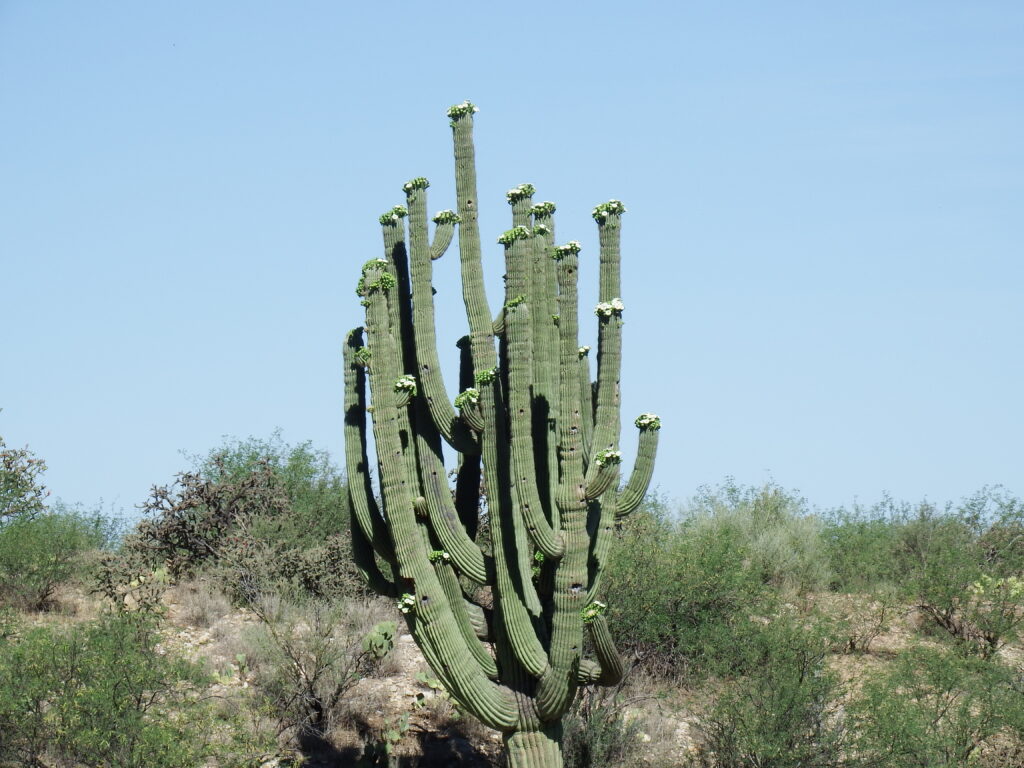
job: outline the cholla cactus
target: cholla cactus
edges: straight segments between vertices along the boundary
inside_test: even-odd
[[[385,257],[365,264],[357,290],[366,308],[366,325],[350,333],[346,351],[346,456],[352,505],[353,554],[370,586],[396,599],[412,634],[436,674],[458,704],[504,734],[512,768],[561,766],[560,723],[581,685],[617,683],[623,673],[598,596],[615,520],[637,508],[651,480],[660,424],[650,413],[638,418],[639,451],[631,476],[621,491],[619,387],[622,325],[607,320],[622,313],[619,271],[622,204],[613,200],[594,209],[600,244],[597,376],[592,382],[587,346],[579,345],[577,286],[579,241],[554,245],[554,203],[532,203],[533,185],[522,184],[508,191],[512,227],[499,238],[505,253],[506,291],[497,320],[493,319],[484,294],[472,133],[474,106],[467,101],[448,110],[454,134],[457,210],[436,214],[433,238],[429,232],[426,178],[405,184],[406,201],[381,215]],[[469,334],[461,342],[460,394],[452,400],[442,380],[435,331],[432,261],[444,255],[457,230]],[[370,384],[379,496],[370,483],[366,383]],[[486,554],[476,541],[480,488],[485,488],[491,544]],[[455,493],[450,492],[442,459],[445,445],[459,454]],[[494,607],[475,604],[473,584],[490,586]],[[594,658],[582,656],[586,634]]]

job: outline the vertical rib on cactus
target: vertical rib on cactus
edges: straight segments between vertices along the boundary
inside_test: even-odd
[[[554,245],[554,204],[532,204],[533,187],[523,184],[509,192],[514,227],[499,239],[505,246],[506,285],[502,311],[494,321],[484,291],[472,129],[474,108],[467,102],[449,110],[455,150],[457,212],[438,213],[431,243],[427,215],[427,179],[416,178],[404,185],[407,209],[399,205],[381,217],[385,256],[366,263],[357,289],[366,307],[365,348],[361,329],[353,332],[345,345],[345,432],[355,560],[370,586],[398,599],[409,629],[431,667],[456,701],[485,723],[504,732],[511,768],[554,768],[561,765],[561,722],[580,685],[616,683],[623,669],[596,598],[616,519],[638,506],[651,479],[659,422],[649,413],[637,419],[641,443],[629,483],[619,492],[619,391],[622,307],[618,275],[621,204],[614,200],[595,209],[601,243],[597,380],[592,387],[585,347],[579,346],[577,282],[580,244]],[[459,394],[452,399],[445,390],[437,354],[431,265],[451,243],[456,225],[469,335],[460,340]],[[366,411],[372,411],[380,502],[375,500],[368,464]],[[454,494],[448,482],[443,453],[447,444],[459,454]],[[490,555],[476,542],[480,509],[489,515]],[[475,602],[477,584],[494,599],[486,609]],[[596,658],[582,656],[586,637]],[[367,407],[367,378],[373,402]]]

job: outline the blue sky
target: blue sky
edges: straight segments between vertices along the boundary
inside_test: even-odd
[[[482,230],[492,306],[500,302],[501,247],[492,240],[509,225],[504,190],[525,181],[559,205],[558,238],[582,240],[581,306],[596,302],[596,231],[589,209],[612,196],[624,200],[625,426],[641,411],[657,411],[665,422],[655,484],[678,499],[730,475],[749,485],[773,479],[825,507],[880,497],[955,499],[991,483],[1023,494],[1024,374],[1024,4],[1017,2],[608,2],[502,5],[485,3],[51,2],[0,0],[0,292],[5,330],[0,366],[0,436],[47,459],[51,492],[68,501],[130,509],[187,464],[180,452],[205,453],[227,436],[268,436],[279,426],[286,441],[310,440],[342,459],[340,340],[361,318],[354,287],[360,263],[381,252],[377,215],[402,200],[401,183],[417,175],[431,179],[430,210],[452,207],[454,185],[446,107],[468,98],[475,102]],[[453,342],[463,331],[455,257],[438,262],[439,337]],[[445,341],[441,362],[457,359]]]

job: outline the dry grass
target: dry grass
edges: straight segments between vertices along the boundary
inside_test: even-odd
[[[165,596],[165,600],[171,607],[171,619],[181,626],[200,628],[209,628],[232,610],[231,602],[217,587],[204,578],[179,583],[171,588]]]

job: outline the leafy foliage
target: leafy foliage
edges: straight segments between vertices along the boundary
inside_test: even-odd
[[[113,768],[174,767],[199,764],[206,755],[205,710],[190,698],[198,685],[206,681],[200,667],[158,651],[154,627],[145,617],[120,615],[62,631],[38,626],[0,646],[0,765],[40,765],[63,764],[104,765]]]
[[[108,525],[99,514],[88,514],[62,505],[36,515],[18,515],[0,529],[0,603],[24,609],[37,610],[46,607],[58,585],[73,578],[83,576],[86,569],[85,553],[110,543]]]
[[[940,649],[916,647],[900,655],[889,671],[869,680],[851,711],[854,721],[853,731],[857,736],[857,750],[866,764],[883,768],[938,768],[976,764],[984,751],[997,746],[1008,737],[1019,743],[1024,735],[1024,711],[1019,680],[1012,670],[997,662],[963,656]]]
[[[44,508],[44,500],[49,494],[42,482],[41,477],[46,469],[46,464],[27,449],[14,449],[7,446],[2,436],[0,436],[0,525],[21,517],[30,517],[42,512]]]
[[[223,582],[239,603],[284,583],[319,597],[361,592],[360,582],[348,562],[348,504],[344,483],[324,452],[313,450],[307,442],[294,447],[285,446],[276,435],[271,441],[250,440],[233,442],[196,461],[195,470],[181,473],[171,486],[155,487],[143,509],[146,516],[118,554],[107,558],[101,569],[101,589],[111,597],[123,601],[136,585],[145,584],[146,573],[165,567],[171,580],[209,569]]]
[[[706,489],[694,500],[682,518],[673,518],[659,499],[649,500],[624,523],[605,574],[605,591],[614,597],[615,610],[608,615],[612,630],[641,663],[653,671],[706,671],[737,664],[735,634],[755,616],[771,614],[783,593],[804,591],[827,583],[829,567],[818,520],[808,514],[803,501],[771,484],[758,489],[743,489],[730,482],[715,490]]]
[[[730,680],[704,724],[708,749],[702,763],[709,768],[745,768],[750,765],[775,768],[828,768],[839,765],[846,737],[838,715],[837,703],[838,691],[836,678],[828,670],[825,662],[831,640],[820,628],[806,623],[789,614],[781,614],[764,624],[750,623],[735,641],[744,649],[740,677]]]

